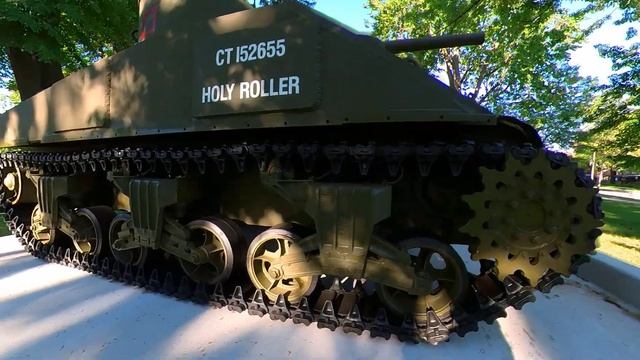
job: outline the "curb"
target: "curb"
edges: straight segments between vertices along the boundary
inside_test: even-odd
[[[602,289],[633,308],[636,312],[640,311],[640,268],[638,268],[598,252],[596,255],[592,255],[590,261],[580,266],[577,275],[581,278],[588,281]]]
[[[626,202],[634,204],[640,204],[640,199],[626,197],[618,196],[611,195],[599,194],[602,199],[606,200],[617,201]]]

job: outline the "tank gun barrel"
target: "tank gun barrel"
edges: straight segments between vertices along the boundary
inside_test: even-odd
[[[456,34],[428,37],[413,39],[405,39],[385,41],[384,44],[387,50],[393,53],[397,53],[436,49],[472,45],[481,45],[485,40],[485,35],[482,31],[477,33],[461,34]]]

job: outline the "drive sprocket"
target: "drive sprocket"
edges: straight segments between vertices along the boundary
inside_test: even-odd
[[[480,168],[484,190],[462,197],[475,214],[460,230],[476,239],[469,247],[474,260],[485,259],[494,260],[500,280],[517,272],[527,278],[532,285],[536,285],[540,278],[549,270],[570,276],[573,261],[596,249],[595,241],[600,232],[598,227],[602,226],[599,209],[594,209],[594,204],[599,204],[596,194],[597,190],[583,181],[574,164],[567,161],[559,163],[555,153],[539,150],[537,154],[528,159],[517,158],[507,154],[503,169]]]

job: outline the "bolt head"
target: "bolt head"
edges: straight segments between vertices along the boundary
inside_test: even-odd
[[[269,272],[272,277],[277,279],[281,277],[281,271],[278,269],[270,269]]]

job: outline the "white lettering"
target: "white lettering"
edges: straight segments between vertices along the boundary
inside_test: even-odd
[[[239,92],[237,96],[241,99],[254,99],[264,97],[269,97],[291,95],[295,95],[300,94],[300,76],[285,76],[287,77],[273,78],[262,80],[245,81],[239,83]],[[202,103],[213,103],[233,100],[236,83],[228,83],[225,84],[202,87]]]
[[[286,52],[286,39],[282,38],[283,39],[273,40],[243,45],[239,45],[233,48],[217,49],[215,56],[215,62],[217,66],[229,65],[233,63],[242,63],[265,59],[281,57],[285,56]],[[235,51],[235,57],[232,56]]]
[[[300,80],[298,76],[290,76],[289,79],[289,83],[290,93],[293,94],[299,94],[300,92]]]
[[[227,64],[231,64],[231,58],[233,50],[233,48],[228,48],[224,51],[226,51],[227,59]]]
[[[211,101],[211,88],[209,87],[203,87],[202,96],[202,103],[206,103]]]
[[[280,95],[288,95],[288,79],[287,77],[283,77],[279,79],[279,91]]]
[[[211,87],[211,102],[216,102],[220,101],[220,86],[216,86],[218,85]]]
[[[243,82],[241,83],[240,84],[240,98],[243,99],[249,98],[249,83],[247,82]]]
[[[269,80],[269,84],[270,84],[269,88],[269,92],[268,96],[280,96],[279,91],[274,91],[275,85],[275,78],[274,80],[273,78]]]
[[[227,97],[222,99],[223,101],[227,101],[232,99],[232,96],[235,85],[235,83],[231,83],[233,84],[226,84],[225,86],[227,93]]]
[[[216,64],[217,66],[221,66],[225,64],[224,56],[225,54],[225,50],[223,49],[221,49],[216,52]]]
[[[250,87],[250,92],[251,98],[257,98],[260,94],[261,89],[261,85],[260,81],[256,80],[255,80],[251,82]]]

